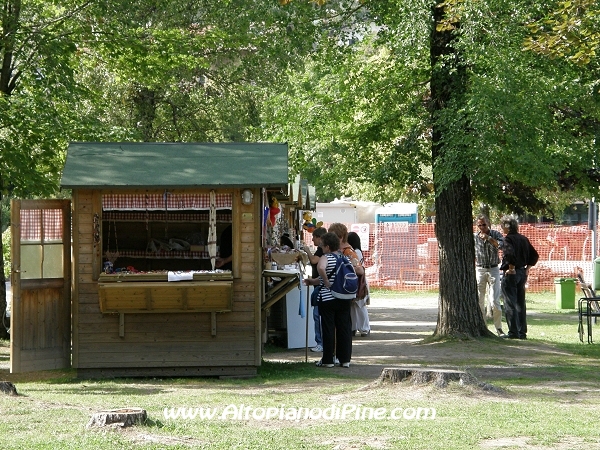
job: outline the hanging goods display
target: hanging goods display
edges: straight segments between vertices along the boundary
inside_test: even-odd
[[[207,241],[208,245],[208,250],[211,261],[212,270],[215,271],[216,257],[217,238],[216,233],[216,200],[215,191],[211,189],[210,194],[209,226],[208,237]]]
[[[112,222],[112,227],[114,231],[115,248],[114,252],[110,251],[110,243],[111,225],[111,221],[108,222],[107,248],[105,255],[106,259],[112,264],[118,259],[119,255],[117,235],[116,224],[115,219]]]

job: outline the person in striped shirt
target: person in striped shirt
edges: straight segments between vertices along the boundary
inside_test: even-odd
[[[305,284],[320,285],[319,300],[319,310],[321,317],[323,348],[323,358],[315,364],[320,367],[334,367],[334,358],[339,359],[341,367],[349,368],[352,350],[351,317],[350,312],[351,300],[334,298],[330,289],[335,277],[335,271],[337,260],[341,255],[339,251],[340,240],[335,233],[329,232],[321,236],[321,247],[324,253],[317,264],[319,278],[313,278],[305,279]]]

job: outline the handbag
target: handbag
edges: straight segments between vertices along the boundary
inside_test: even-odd
[[[364,274],[362,275],[358,275],[358,289],[356,298],[357,300],[361,300],[365,298],[368,294],[368,285],[366,280],[366,276]]]

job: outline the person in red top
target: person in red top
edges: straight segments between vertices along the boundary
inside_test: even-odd
[[[340,240],[340,244],[339,251],[349,259],[353,266],[357,275],[362,275],[366,274],[358,256],[348,241],[348,229],[344,224],[338,223],[332,223],[329,228],[329,232],[334,233]],[[346,336],[346,331],[350,337],[349,347],[351,353],[352,341],[352,331],[351,308],[355,300],[342,300],[342,302],[347,302],[349,315],[350,317],[349,330],[345,330],[342,335]],[[344,366],[344,362],[340,355],[340,360]],[[349,359],[348,364],[345,368],[349,366]]]

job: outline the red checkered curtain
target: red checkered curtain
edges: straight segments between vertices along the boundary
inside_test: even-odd
[[[196,213],[168,211],[166,218],[164,211],[147,213],[145,212],[135,212],[115,210],[113,211],[107,212],[103,215],[103,219],[108,220],[134,220],[143,221],[147,220],[152,221],[162,221],[166,220],[171,221],[196,221],[209,222],[209,213]],[[217,222],[231,222],[231,213],[222,213],[216,215]]]
[[[21,241],[34,241],[38,242],[61,241],[63,237],[62,220],[62,211],[58,209],[52,209],[48,210],[21,210],[20,214],[21,218]]]
[[[143,211],[150,210],[210,210],[211,206],[209,193],[196,194],[179,194],[167,192],[161,194],[109,194],[103,195],[102,203],[104,211],[113,210],[139,210]],[[232,194],[228,193],[215,194],[215,207],[218,209],[232,209]]]

